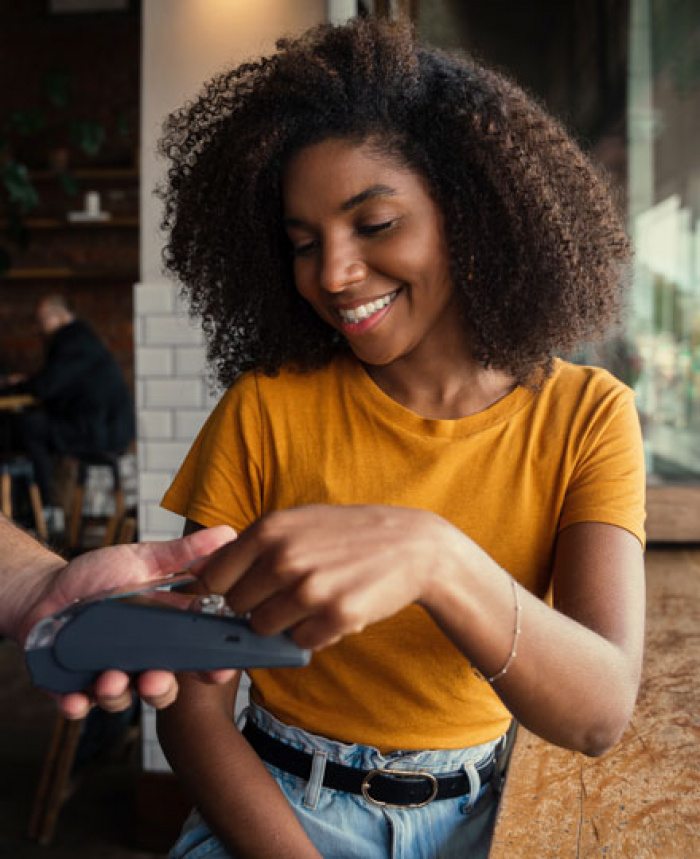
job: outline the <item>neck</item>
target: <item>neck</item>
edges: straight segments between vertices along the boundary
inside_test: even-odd
[[[445,372],[445,361],[440,361],[440,367],[423,362],[419,368],[411,368],[410,375],[396,362],[386,367],[365,365],[366,371],[376,384],[392,399],[422,417],[434,419],[459,419],[485,410],[514,390],[515,382],[512,376],[500,370],[487,369],[470,359],[454,365]]]

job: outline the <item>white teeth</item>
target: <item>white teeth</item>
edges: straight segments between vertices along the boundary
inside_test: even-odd
[[[365,319],[382,309],[394,300],[398,294],[398,290],[391,294],[351,309],[338,310],[343,321],[347,323],[355,323]]]

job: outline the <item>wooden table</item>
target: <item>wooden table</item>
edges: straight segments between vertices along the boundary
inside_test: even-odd
[[[648,602],[645,665],[638,704],[631,724],[620,743],[601,759],[590,759],[577,753],[556,748],[521,729],[517,739],[489,859],[567,859],[571,857],[613,857],[617,859],[695,859],[700,856],[700,549],[649,550],[646,561]]]
[[[18,394],[16,395],[0,396],[0,411],[20,411],[24,409],[38,404],[38,400],[34,396],[27,394]]]

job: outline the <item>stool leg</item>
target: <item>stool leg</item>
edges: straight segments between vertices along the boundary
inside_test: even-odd
[[[123,492],[121,488],[117,488],[114,492],[115,511],[106,524],[104,537],[102,545],[107,546],[113,545],[116,539],[117,529],[124,515],[125,509],[125,505]]]
[[[51,841],[60,809],[66,798],[70,773],[82,727],[83,720],[69,720],[59,714],[56,721],[49,749],[44,764],[39,785],[35,799],[28,831],[29,837],[37,840],[41,845],[46,845]]]
[[[74,550],[78,545],[82,523],[82,515],[83,501],[85,489],[83,484],[79,483],[75,486],[66,541],[68,550]]]
[[[12,483],[10,475],[4,471],[0,476],[0,508],[2,512],[8,519],[12,519]]]
[[[37,483],[30,483],[28,489],[32,509],[34,516],[37,533],[42,541],[48,542],[48,531],[43,512],[42,500]]]
[[[127,516],[122,519],[122,521],[114,544],[120,544],[131,543],[134,539],[136,532],[136,519],[132,516]]]

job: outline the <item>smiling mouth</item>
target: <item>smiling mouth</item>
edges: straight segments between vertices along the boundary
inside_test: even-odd
[[[345,309],[338,308],[338,312],[342,320],[346,324],[357,324],[370,318],[395,300],[400,291],[400,288],[394,292],[381,298],[372,301],[353,308]]]

